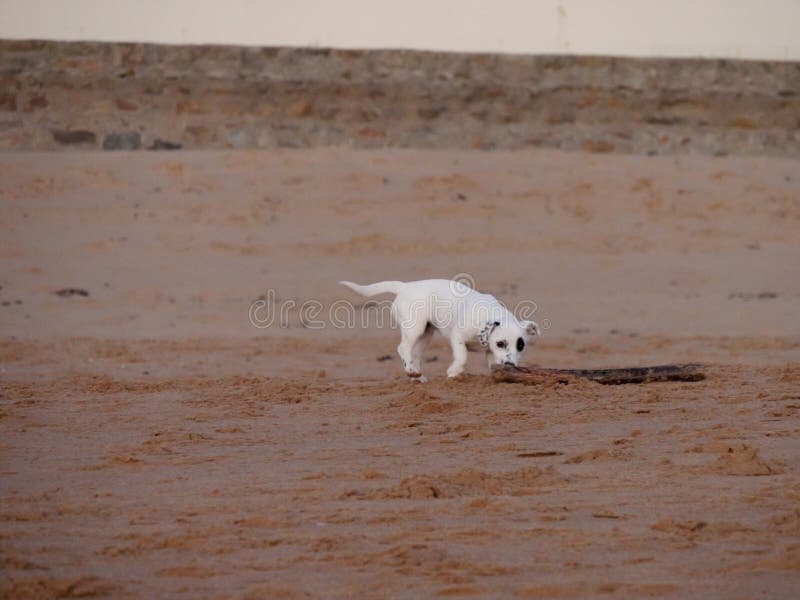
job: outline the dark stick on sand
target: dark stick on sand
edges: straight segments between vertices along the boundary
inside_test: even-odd
[[[493,379],[497,382],[522,383],[532,385],[548,383],[558,383],[567,384],[578,379],[586,379],[605,385],[634,384],[669,381],[678,381],[691,382],[706,379],[702,364],[683,364],[681,365],[663,365],[647,367],[618,368],[602,369],[545,369],[539,368],[533,369],[503,365],[497,365],[492,368]]]

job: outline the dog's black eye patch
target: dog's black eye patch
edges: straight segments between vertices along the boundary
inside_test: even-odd
[[[498,341],[496,344],[497,347],[502,349],[507,347],[507,342],[505,341]]]
[[[516,347],[518,352],[522,352],[525,346],[524,340],[522,338],[518,338],[516,345]]]

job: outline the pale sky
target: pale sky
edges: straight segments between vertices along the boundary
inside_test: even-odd
[[[716,57],[785,60],[800,60],[800,0],[356,0],[0,0],[0,38],[153,42],[189,44],[203,43],[278,46],[314,46],[344,48],[399,48],[469,52],[502,52],[544,54],[588,54],[638,56]]]

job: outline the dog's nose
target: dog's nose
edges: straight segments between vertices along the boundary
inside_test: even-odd
[[[505,361],[504,360],[503,365],[510,366],[516,366],[515,363],[514,363],[510,361]]]

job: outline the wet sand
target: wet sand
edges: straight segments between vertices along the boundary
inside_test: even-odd
[[[544,152],[321,150],[295,151],[0,155],[0,286],[0,552],[2,597],[417,597],[434,596],[545,597],[789,597],[800,585],[800,192],[799,162],[787,159],[612,156]],[[525,364],[552,367],[628,366],[690,361],[708,364],[706,381],[607,387],[591,383],[531,387],[490,382],[482,356],[471,357],[469,377],[445,380],[450,350],[437,338],[425,355],[426,385],[407,384],[394,353],[398,334],[384,327],[317,327],[338,299],[365,305],[334,282],[451,277],[461,272],[508,304],[534,300],[544,336],[525,354]],[[258,297],[274,298],[286,322],[255,328],[247,315]],[[309,300],[319,302],[319,313],[298,310]]]

